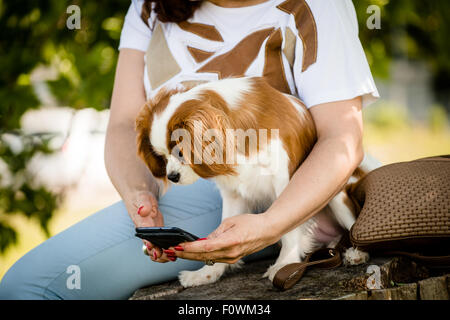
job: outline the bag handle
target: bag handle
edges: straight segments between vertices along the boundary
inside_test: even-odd
[[[275,275],[273,282],[273,286],[281,290],[286,290],[292,287],[301,279],[307,268],[313,266],[324,269],[332,269],[338,267],[342,264],[341,253],[342,246],[338,245],[336,249],[326,248],[319,249],[307,255],[304,262],[288,264],[279,270]],[[382,252],[386,255],[405,256],[430,268],[435,268],[450,267],[450,256],[424,256],[417,253],[412,253],[401,251]]]
[[[340,250],[328,248],[322,248],[308,254],[303,262],[289,264],[281,268],[275,275],[273,281],[273,285],[280,290],[285,290],[289,289],[293,286],[300,280],[307,268],[313,266],[325,269],[331,269],[340,266],[342,262]]]
[[[280,269],[275,275],[273,281],[273,285],[280,290],[287,290],[296,284],[302,277],[308,267],[313,267],[313,266],[324,269],[332,269],[340,266],[342,263],[341,253],[345,251],[345,249],[352,246],[349,237],[348,232],[345,232],[340,238],[335,248],[322,248],[307,254],[304,261],[300,263],[295,263],[287,265]]]

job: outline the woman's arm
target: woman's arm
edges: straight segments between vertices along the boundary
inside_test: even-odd
[[[137,155],[136,142],[135,121],[138,114],[145,101],[145,92],[143,83],[144,61],[144,52],[132,49],[120,49],[119,57],[116,72],[105,145],[105,165],[111,181],[123,200],[129,214],[135,225],[140,227],[149,226],[164,226],[163,218],[157,206],[158,184],[144,163]],[[162,255],[160,250],[154,250],[157,256],[155,260]]]
[[[136,145],[135,120],[140,109],[145,104],[145,96],[143,83],[144,61],[144,53],[140,51],[132,49],[122,49],[120,52],[117,66],[110,110],[110,116],[106,133],[105,150],[105,163],[108,174],[114,186],[124,201],[132,219],[136,222],[137,211],[139,206],[141,205],[136,197],[137,193],[146,193],[150,192],[154,195],[157,195],[157,184],[149,171],[137,155]]]
[[[316,125],[318,140],[310,154],[293,176],[287,187],[266,213],[267,218],[277,234],[284,234],[306,221],[325,206],[344,186],[353,172],[361,162],[364,156],[362,144],[363,124],[362,125],[361,98],[351,100],[329,103],[314,106],[310,110]]]
[[[260,250],[276,242],[286,233],[303,223],[327,205],[331,198],[340,191],[363,157],[362,140],[362,126],[361,97],[355,99],[317,105],[310,109],[315,122],[318,134],[318,140],[310,154],[293,176],[289,184],[279,197],[266,212],[258,215],[248,214],[236,216],[225,220],[205,241],[181,244],[185,251],[177,251],[177,256],[182,258],[205,261],[210,259],[214,261],[232,263],[249,254]]]

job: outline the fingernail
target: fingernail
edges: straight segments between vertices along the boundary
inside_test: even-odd
[[[154,260],[157,260],[157,256],[156,251],[153,251],[153,254]]]
[[[151,250],[152,248],[152,246],[148,243],[146,243],[146,246],[148,250]]]
[[[170,257],[169,255],[168,259],[174,262],[174,260],[175,262],[177,258],[175,257]]]
[[[195,241],[207,240],[207,238],[200,238]]]
[[[165,250],[162,251],[168,255],[175,255],[175,252],[169,249]]]
[[[174,249],[178,251],[184,251],[184,248],[180,246],[175,246]]]
[[[138,209],[137,214],[140,215],[140,213],[144,206],[140,206]]]

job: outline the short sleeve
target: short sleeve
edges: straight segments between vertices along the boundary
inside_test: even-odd
[[[376,100],[379,96],[370,68],[358,35],[358,26],[355,9],[351,0],[312,0],[308,2],[313,18],[317,34],[317,51],[316,60],[305,69],[303,65],[303,55],[302,40],[298,38],[296,50],[296,56],[293,68],[295,82],[299,96],[305,103],[308,108],[319,104],[336,101],[352,99],[358,96],[363,96],[363,107]]]
[[[150,29],[144,22],[141,18],[142,6],[144,2],[143,0],[132,0],[132,2],[125,17],[120,39],[119,50],[123,48],[127,48],[136,49],[142,51],[146,51],[148,47],[152,33]]]

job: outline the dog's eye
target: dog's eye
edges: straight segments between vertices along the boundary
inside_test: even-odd
[[[183,154],[181,150],[178,152],[178,155],[181,159],[183,156]]]

